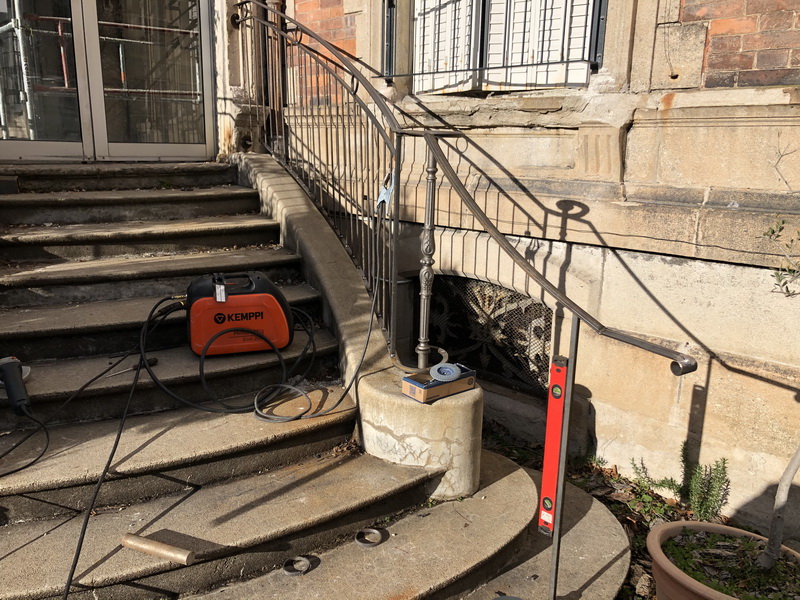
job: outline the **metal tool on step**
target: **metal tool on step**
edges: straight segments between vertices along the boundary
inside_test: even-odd
[[[31,372],[31,367],[22,364],[21,369],[22,378],[23,382],[27,382],[30,376]],[[0,389],[5,389],[5,382],[0,375]]]
[[[20,416],[31,414],[31,405],[29,396],[24,381],[25,377],[23,368],[20,361],[15,357],[5,357],[0,360],[0,378],[6,391],[7,396],[15,414]]]
[[[106,378],[133,371],[138,368],[138,362],[137,365],[132,366],[106,375],[105,378]],[[152,357],[147,359],[147,364],[152,367],[158,364],[158,358]]]

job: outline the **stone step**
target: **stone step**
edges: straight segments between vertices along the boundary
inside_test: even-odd
[[[25,362],[95,355],[109,355],[132,348],[136,345],[142,324],[159,298],[144,297],[139,298],[13,309],[0,309],[0,356],[15,356]],[[187,344],[186,311],[176,311],[168,316],[149,338],[151,348],[159,348]],[[303,311],[314,318],[319,316],[320,294],[307,284],[281,285],[280,289],[290,306]]]
[[[100,376],[118,360],[103,355],[30,364],[31,372],[26,384],[36,418],[57,423],[117,418],[121,415],[135,374],[130,372],[108,378]],[[293,343],[278,354],[271,351],[207,357],[204,370],[209,386],[219,398],[228,398],[250,393],[253,397],[263,386],[283,380],[281,356],[288,368],[300,357],[309,337],[302,331],[296,331]],[[152,369],[159,380],[177,395],[196,403],[208,402],[208,396],[201,384],[199,376],[199,359],[187,345],[148,352],[148,356],[159,361]],[[143,372],[132,400],[131,414],[171,409],[182,405],[179,401],[169,396],[152,381],[147,373]],[[308,378],[336,377],[338,348],[337,341],[327,330],[319,329],[313,333],[316,352]],[[13,415],[4,399],[5,393],[0,389],[0,431],[30,425],[26,418]],[[136,357],[129,357],[111,372],[136,364]],[[64,408],[60,408],[86,384],[98,378]],[[303,372],[311,357],[307,356],[299,372]]]
[[[129,505],[165,495],[181,493],[187,486],[199,486],[265,471],[312,455],[326,452],[349,439],[354,429],[355,404],[348,396],[330,415],[282,423],[265,422],[256,418],[253,413],[231,414],[210,413],[188,408],[149,415],[133,416],[128,419],[111,470],[98,498],[96,508],[118,505]],[[19,472],[0,478],[0,525],[73,514],[86,508],[94,483],[98,480],[118,427],[117,419],[96,422],[51,427],[49,448],[41,459]],[[0,462],[0,473],[5,473],[27,464],[38,455],[40,438],[20,446]],[[343,389],[336,387],[318,387],[308,391],[315,412],[330,409],[341,396]],[[280,405],[280,414],[294,417],[305,404],[301,397]],[[27,432],[15,432],[2,438],[0,453],[20,441]],[[237,404],[246,406],[250,397],[235,400]]]
[[[90,520],[73,587],[75,598],[162,598],[180,592],[196,591],[269,568],[292,556],[334,543],[336,539],[425,498],[425,487],[438,473],[419,468],[390,464],[368,455],[340,455],[332,453],[231,482],[208,486],[191,486],[180,494],[95,514]],[[9,526],[2,529],[4,561],[0,561],[0,600],[28,600],[61,596],[73,557],[82,519],[64,517]],[[120,537],[128,532],[195,551],[197,562],[190,566],[183,566],[120,546]],[[499,521],[508,518],[505,514],[496,516]]]
[[[312,598],[331,600],[375,600],[441,598],[458,598],[488,579],[515,552],[535,514],[538,498],[536,486],[524,470],[503,457],[484,451],[481,458],[481,487],[473,497],[423,508],[388,526],[384,542],[374,547],[364,547],[353,542],[316,555],[312,564],[314,568],[302,577],[286,577],[280,569],[245,582],[235,582],[211,592],[183,597],[199,600],[252,600],[277,597],[283,600],[304,600]],[[596,600],[611,600],[611,597],[582,596]],[[529,573],[544,579],[546,573]]]
[[[564,495],[557,598],[580,598],[596,600],[611,600],[616,598],[628,575],[631,557],[630,543],[626,531],[611,511],[598,500],[576,486],[566,483]],[[499,594],[530,600],[545,600],[549,598],[552,557],[552,539],[538,533],[538,519],[528,527],[527,537],[519,547],[512,561],[503,567],[489,582],[465,596],[461,595],[464,600],[495,600]],[[541,490],[541,472],[526,469],[536,485]]]
[[[196,277],[215,272],[229,273],[256,270],[263,271],[274,283],[295,282],[299,277],[300,257],[283,249],[251,248],[232,251],[215,251],[171,256],[99,259],[87,262],[59,264],[36,268],[17,268],[5,267],[0,270],[0,304],[6,307],[38,306],[126,298],[138,296],[173,295],[185,293],[188,286]]]
[[[232,185],[205,188],[153,189],[130,190],[76,191],[0,195],[0,223],[8,225],[43,225],[48,223],[63,224],[121,222],[132,220],[179,219],[230,214],[257,213],[260,207],[258,195],[254,189]]]
[[[69,190],[97,190],[122,189],[201,187],[235,183],[237,169],[231,165],[220,163],[102,163],[84,164],[72,163],[50,164],[12,164],[0,165],[0,176],[16,178],[17,189],[21,192],[43,192]]]
[[[230,215],[222,217],[209,217],[177,221],[131,221],[113,224],[108,223],[0,228],[0,255],[6,262],[59,263],[66,261],[86,261],[101,258],[147,256],[248,246],[274,246],[279,240],[279,223],[258,215]]]

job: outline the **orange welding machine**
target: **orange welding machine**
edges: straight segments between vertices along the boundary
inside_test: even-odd
[[[261,272],[252,271],[239,273],[206,275],[192,282],[187,290],[187,312],[188,333],[191,349],[200,356],[208,342],[227,328],[233,330],[218,336],[206,350],[206,355],[214,355],[256,351],[283,349],[292,342],[293,334],[292,315],[288,304],[278,287]],[[255,331],[267,338],[274,347],[259,337],[245,330]]]

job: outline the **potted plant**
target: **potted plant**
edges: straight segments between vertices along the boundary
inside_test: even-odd
[[[784,514],[792,481],[800,466],[800,447],[783,473],[777,490],[769,536],[766,538],[740,529],[706,521],[680,521],[660,524],[653,528],[647,536],[647,549],[653,561],[653,572],[658,600],[713,600],[763,598],[793,600],[800,595],[800,554],[782,545]],[[712,469],[703,471],[707,483],[711,482],[711,470],[719,466],[718,462]],[[722,460],[722,474],[726,477]]]

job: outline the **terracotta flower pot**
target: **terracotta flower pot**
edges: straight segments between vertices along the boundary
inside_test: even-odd
[[[680,521],[659,524],[648,533],[646,545],[653,562],[653,577],[655,581],[658,600],[736,600],[736,598],[712,589],[695,580],[675,566],[663,552],[662,546],[667,540],[680,534],[684,528],[711,533],[742,537],[744,536],[764,541],[765,537],[735,528],[706,522]],[[792,556],[800,564],[800,554],[782,545],[782,551]]]

